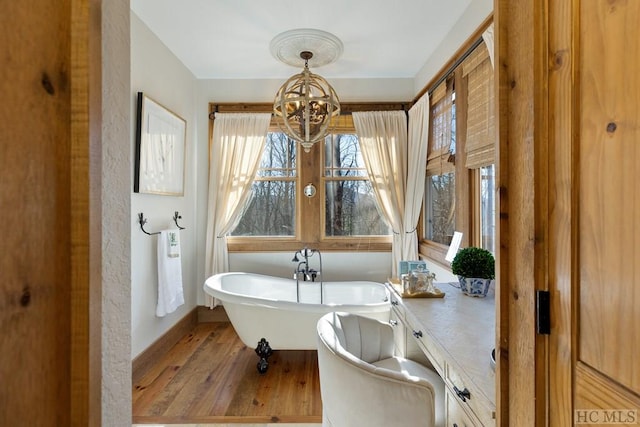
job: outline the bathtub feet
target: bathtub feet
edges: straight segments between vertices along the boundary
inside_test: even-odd
[[[266,358],[261,358],[259,362],[257,364],[257,369],[260,374],[264,374],[267,371],[269,364]]]
[[[265,374],[269,366],[267,358],[272,354],[272,350],[268,342],[264,337],[259,341],[255,350],[256,354],[260,357],[260,359],[257,365],[257,369],[260,374]]]

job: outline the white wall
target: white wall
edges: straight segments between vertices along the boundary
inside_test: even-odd
[[[383,282],[389,278],[391,273],[391,252],[326,252],[309,258],[309,266],[320,271],[320,257],[322,262],[322,281],[361,280],[367,280]],[[254,254],[242,253],[230,254],[230,270],[263,274],[280,277],[292,277],[298,263],[292,262],[294,252],[275,252],[273,253],[258,253]]]
[[[464,13],[447,35],[444,40],[434,51],[415,77],[414,82],[414,94],[419,93],[463,45],[473,33],[477,30],[484,20],[492,14],[493,10],[493,0],[473,0],[467,8]]]
[[[200,281],[196,276],[196,238],[197,234],[196,211],[197,169],[195,156],[197,140],[195,93],[196,80],[192,74],[157,38],[139,19],[135,14],[131,12],[131,88],[130,92],[131,124],[130,146],[131,170],[133,175],[135,129],[136,93],[142,92],[186,120],[186,140],[184,196],[169,196],[133,193],[131,180],[129,189],[131,196],[131,213],[130,217],[131,239],[131,354],[133,359],[195,307]],[[157,236],[148,236],[141,231],[137,216],[141,211],[149,221],[145,226],[146,231],[154,232],[174,225],[172,218],[176,210],[183,217],[178,223],[187,229],[181,231],[181,248],[182,270],[185,304],[163,318],[156,317],[155,312],[157,300]]]
[[[128,220],[130,216],[131,167],[130,142],[130,95],[129,0],[115,0],[102,3],[102,148],[102,153],[91,153],[102,157],[102,194],[93,194],[91,202],[102,204],[102,283],[99,288],[102,294],[102,344],[100,349],[102,354],[92,355],[91,359],[101,361],[101,385],[102,391],[101,426],[116,427],[131,425],[132,396],[131,381],[131,297],[131,249],[129,241],[131,230]]]

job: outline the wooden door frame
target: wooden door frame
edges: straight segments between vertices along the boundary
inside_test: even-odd
[[[6,242],[1,265],[3,277],[0,287],[1,362],[0,424],[6,425],[73,426],[100,425],[102,416],[101,381],[102,374],[101,333],[101,135],[101,0],[65,0],[57,2],[3,2],[3,11],[7,17],[1,31],[2,119],[2,220]]]
[[[548,336],[535,334],[536,291],[548,289],[549,224],[547,215],[549,208],[549,173],[548,40],[549,0],[494,0],[495,55],[498,144],[496,171],[499,217],[497,228],[499,247],[497,254],[497,267],[496,342],[498,367],[496,373],[497,426],[542,426],[548,424]]]
[[[575,68],[579,26],[575,18],[579,3],[575,0],[549,0],[548,38],[550,63],[548,69],[549,142],[547,155],[549,176],[548,201],[548,284],[550,292],[552,328],[548,343],[548,375],[549,381],[547,393],[539,395],[545,398],[548,406],[548,425],[553,426],[569,427],[573,425],[573,392],[574,386],[573,367],[575,360],[575,345],[576,305],[574,287],[577,259],[576,242],[577,238],[576,197],[572,192],[575,181],[576,168],[573,163],[573,157],[578,148],[576,131],[573,126],[578,109],[575,99],[577,80]]]
[[[102,137],[101,30],[101,0],[72,0],[70,13],[71,25],[70,50],[71,114],[70,169],[70,189],[71,258],[71,324],[70,373],[71,425],[84,426],[100,426],[102,421],[102,345],[102,291],[102,250],[102,215],[101,204],[102,152],[101,141]]]

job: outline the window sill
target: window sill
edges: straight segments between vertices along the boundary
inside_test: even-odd
[[[311,248],[329,252],[338,252],[342,251],[355,252],[391,252],[391,238],[383,237],[376,237],[355,239],[337,238],[326,239],[320,242],[304,242],[288,237],[283,238],[265,237],[230,237],[228,240],[228,250],[230,253],[253,252],[267,252],[296,251],[306,246]]]
[[[444,259],[446,255],[448,250],[448,246],[438,243],[431,241],[422,240],[419,244],[419,255],[437,264],[441,267],[449,271],[451,270],[450,263]]]

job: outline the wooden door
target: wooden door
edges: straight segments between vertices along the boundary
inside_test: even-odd
[[[549,417],[551,426],[602,425],[627,422],[631,425],[640,424],[640,33],[640,2],[624,0],[612,1],[550,2],[550,56],[552,60],[549,77],[550,171],[549,188],[549,285],[553,302],[552,327],[549,343]]]
[[[496,0],[494,15],[496,26],[496,62],[499,142],[497,169],[500,206],[498,269],[497,338],[498,358],[497,383],[499,425],[540,426],[606,425],[628,421],[630,425],[640,425],[640,197],[640,4],[637,0]],[[551,305],[551,335],[536,334],[535,293],[549,290]]]
[[[575,298],[578,305],[577,316],[575,377],[576,381],[575,410],[603,409],[625,411],[620,414],[610,413],[608,421],[622,421],[631,415],[628,411],[640,411],[640,223],[640,78],[640,1],[581,2],[578,18],[580,22],[577,63],[579,68],[577,125],[579,143],[577,157],[577,259]],[[575,421],[598,419],[606,421],[607,413],[579,413],[574,416]],[[640,413],[635,413],[633,421],[640,422]]]
[[[99,291],[90,287],[90,260],[99,259],[99,235],[89,251],[89,215],[97,209],[100,194],[94,192],[90,201],[90,182],[94,190],[99,187],[99,169],[93,172],[98,181],[90,180],[90,103],[98,119],[93,130],[100,133],[99,110],[99,83],[89,96],[90,81],[99,82],[100,54],[99,42],[89,51],[89,39],[99,40],[100,19],[89,20],[89,2],[76,0],[47,1],[36,0],[28,2],[2,2],[0,37],[0,221],[2,228],[0,260],[0,426],[43,426],[100,425],[100,316]],[[99,284],[99,269],[94,282]]]

